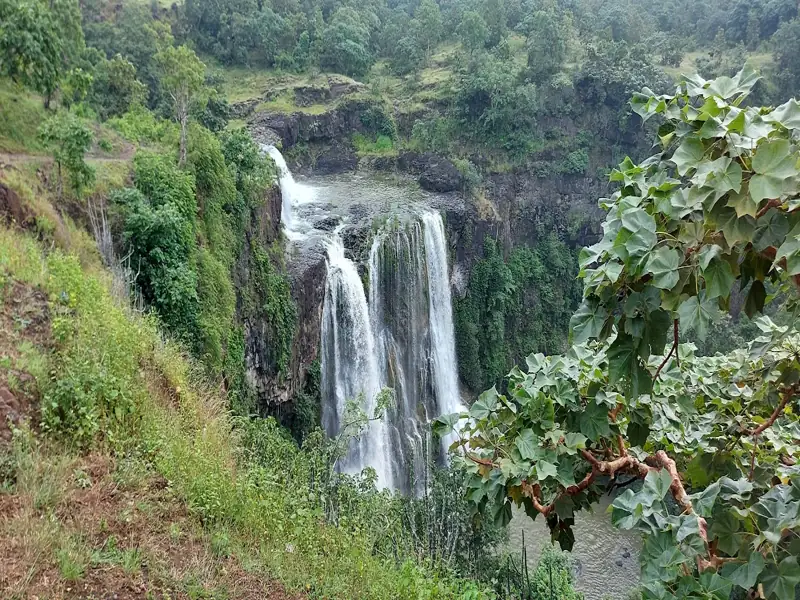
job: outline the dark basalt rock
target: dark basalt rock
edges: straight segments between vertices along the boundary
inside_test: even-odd
[[[324,175],[337,174],[349,171],[355,171],[358,166],[358,158],[352,148],[341,144],[336,144],[325,149],[321,154],[317,156],[313,171],[314,169],[315,174]]]
[[[314,228],[321,231],[329,232],[334,230],[341,222],[341,217],[337,215],[332,215],[317,221],[313,223]]]
[[[453,163],[446,159],[437,156],[427,161],[425,169],[419,178],[419,183],[422,188],[429,191],[438,192],[451,192],[460,190],[463,184],[463,177]]]

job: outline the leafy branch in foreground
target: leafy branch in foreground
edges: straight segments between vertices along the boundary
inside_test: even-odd
[[[510,519],[512,502],[523,506],[530,517],[545,516],[554,538],[565,548],[572,547],[574,511],[591,507],[611,486],[644,480],[615,497],[610,513],[616,527],[639,530],[646,536],[642,554],[643,594],[646,599],[707,598],[727,600],[735,587],[769,600],[794,600],[800,577],[800,334],[796,327],[800,278],[800,173],[800,105],[794,99],[775,109],[744,107],[742,102],[758,78],[746,69],[735,76],[706,81],[696,75],[678,85],[675,95],[654,96],[648,89],[632,98],[632,108],[645,119],[658,115],[660,152],[637,165],[627,158],[611,176],[621,189],[600,203],[608,212],[601,241],[581,252],[580,263],[585,299],[571,321],[572,349],[564,356],[531,355],[526,373],[516,367],[509,375],[508,395],[489,390],[464,414],[441,417],[433,426],[440,433],[462,423],[456,460],[470,475],[468,497],[480,507],[488,506],[500,522]],[[752,316],[778,294],[788,299],[784,307],[795,315],[791,327],[779,327],[764,315],[755,321],[762,334],[745,348],[712,357],[695,357],[693,344],[678,345],[680,331],[693,331],[701,340],[716,317],[727,308],[737,282],[746,295],[745,311]]]

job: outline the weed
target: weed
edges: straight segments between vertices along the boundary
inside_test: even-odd
[[[62,543],[55,553],[56,561],[61,577],[68,581],[75,581],[81,579],[84,575],[89,564],[90,558],[87,548],[80,541],[70,535]]]

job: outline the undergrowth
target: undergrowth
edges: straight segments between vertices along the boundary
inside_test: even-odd
[[[322,454],[301,450],[270,421],[242,421],[236,427],[227,409],[227,400],[179,346],[160,335],[155,318],[144,316],[118,304],[109,290],[109,276],[97,265],[82,266],[77,258],[57,249],[45,255],[35,241],[15,231],[0,228],[0,269],[5,277],[43,288],[50,296],[56,348],[51,357],[49,377],[39,385],[43,391],[42,418],[44,429],[64,443],[98,447],[163,475],[172,491],[217,541],[216,546],[233,549],[253,564],[254,568],[318,598],[488,598],[477,584],[456,578],[446,570],[422,568],[409,553],[376,552],[375,528],[366,526],[386,504],[386,491],[337,499],[348,504],[337,523],[327,522],[324,506],[311,488],[302,487],[299,472],[310,467]],[[53,546],[63,577],[80,578],[85,569],[67,540]],[[386,514],[387,528],[392,526],[392,514]],[[272,460],[262,459],[267,451]]]

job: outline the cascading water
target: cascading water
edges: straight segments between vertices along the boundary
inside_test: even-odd
[[[403,227],[396,224],[386,228],[375,237],[370,254],[370,315],[375,334],[381,385],[394,388],[398,402],[388,419],[389,437],[392,454],[389,458],[394,486],[404,491],[418,491],[423,483],[428,454],[443,456],[450,439],[443,440],[442,452],[432,452],[427,422],[439,415],[460,410],[451,301],[443,223],[438,213],[426,212]]]
[[[428,279],[428,289],[434,388],[437,404],[437,415],[456,413],[465,410],[459,396],[452,303],[447,266],[447,249],[443,221],[438,213],[426,212],[422,217],[425,234],[425,243]],[[444,452],[454,440],[455,434],[451,434],[442,440]]]
[[[348,420],[347,401],[360,400],[362,410],[370,417],[374,416],[376,396],[380,390],[378,366],[367,304],[362,283],[354,263],[345,257],[342,241],[337,235],[328,243],[328,271],[324,304],[322,328],[322,389],[324,397],[322,409],[323,426],[330,435],[340,432]],[[346,472],[360,472],[366,465],[376,469],[379,487],[392,487],[392,478],[387,468],[389,452],[386,442],[386,423],[382,420],[370,422],[366,431],[351,447],[341,466]]]
[[[281,219],[287,235],[291,239],[296,239],[303,231],[305,224],[297,220],[296,209],[300,205],[315,201],[315,191],[313,187],[296,182],[281,153],[275,146],[262,144],[261,149],[269,155],[275,163],[279,171],[279,183],[282,197],[281,214]]]
[[[295,182],[280,152],[272,146],[262,146],[279,167],[282,198],[282,218],[288,238],[298,240],[313,234],[324,238],[328,257],[321,337],[322,421],[328,435],[338,435],[350,419],[346,404],[354,400],[370,418],[374,415],[377,395],[384,386],[395,390],[396,403],[382,420],[370,420],[365,432],[351,444],[347,455],[338,466],[351,474],[369,466],[375,469],[379,485],[409,493],[421,491],[430,458],[441,458],[450,440],[444,440],[443,448],[432,448],[428,422],[441,414],[460,411],[446,242],[441,215],[430,210],[415,214],[413,209],[402,224],[396,219],[376,233],[369,256],[369,304],[356,264],[346,256],[339,228],[332,233],[316,230],[301,218],[303,204],[313,202],[319,188]]]

